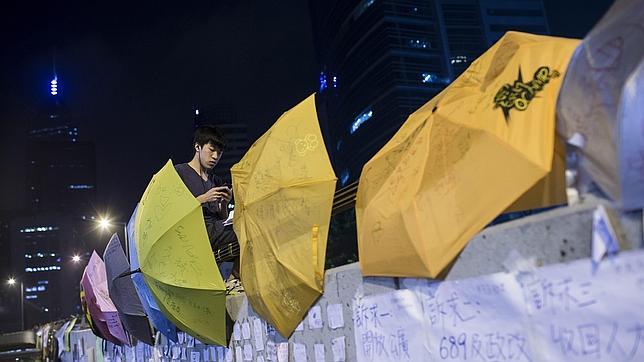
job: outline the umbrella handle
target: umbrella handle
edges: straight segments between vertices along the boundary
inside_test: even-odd
[[[124,272],[117,276],[117,278],[119,278],[131,275],[135,273],[141,272],[141,270],[139,267],[138,269],[130,271],[128,271]]]

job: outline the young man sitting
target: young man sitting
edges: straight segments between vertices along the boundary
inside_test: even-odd
[[[226,140],[220,131],[214,126],[205,125],[199,127],[195,130],[193,143],[194,151],[193,157],[189,162],[175,165],[175,169],[189,190],[202,205],[205,224],[212,249],[216,254],[220,250],[236,249],[238,258],[238,242],[235,234],[231,227],[225,227],[224,222],[228,217],[228,205],[232,198],[232,189],[223,183],[212,171],[219,161],[226,145]],[[220,270],[231,269],[232,265],[219,261]],[[222,276],[226,279],[230,271],[224,272]]]

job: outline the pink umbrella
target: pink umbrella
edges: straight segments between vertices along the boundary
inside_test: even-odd
[[[85,293],[86,303],[93,322],[104,338],[118,345],[125,344],[130,345],[116,308],[109,296],[105,264],[98,254],[94,251],[85,269],[81,280],[81,284]]]

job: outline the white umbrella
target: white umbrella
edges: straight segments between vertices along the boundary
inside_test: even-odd
[[[559,97],[557,130],[564,138],[575,140],[574,144],[580,148],[581,161],[579,166],[607,194],[615,201],[618,208],[635,209],[644,207],[644,129],[642,93],[644,89],[644,45],[644,2],[637,0],[620,0],[615,3],[601,20],[591,31],[576,50],[571,61]]]

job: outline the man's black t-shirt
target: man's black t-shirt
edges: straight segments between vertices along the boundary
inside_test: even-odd
[[[209,176],[208,180],[204,180],[191,166],[186,163],[175,165],[175,169],[186,186],[195,197],[203,194],[213,187],[222,186],[223,182],[213,174]],[[207,202],[202,205],[203,213],[207,231],[211,245],[217,244],[224,230],[223,222],[227,216],[225,210],[219,210],[219,203],[215,202]]]

